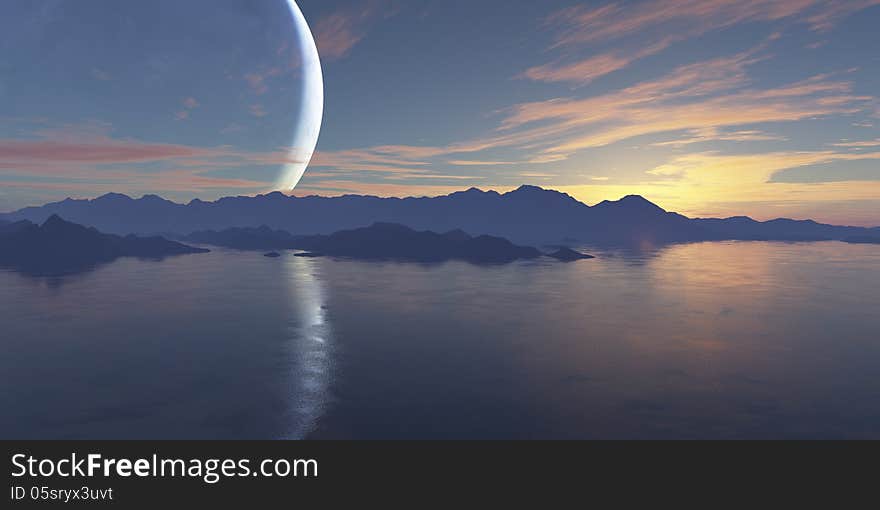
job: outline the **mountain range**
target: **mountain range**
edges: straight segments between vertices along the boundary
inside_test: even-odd
[[[175,203],[154,195],[136,199],[120,194],[109,194],[90,200],[70,199],[0,215],[0,220],[41,222],[55,213],[68,220],[118,234],[164,234],[182,236],[201,231],[260,226],[297,235],[324,235],[380,223],[400,224],[418,230],[445,232],[460,229],[471,235],[493,235],[524,244],[634,244],[721,240],[786,240],[801,241],[880,237],[880,227],[870,228],[827,225],[810,220],[779,219],[763,222],[744,217],[717,219],[693,219],[663,209],[642,197],[634,195],[589,206],[564,193],[526,185],[507,193],[472,189],[437,197],[411,198],[385,198],[355,195],[336,197],[292,197],[278,192],[252,197],[229,197],[210,202],[196,199],[186,204]]]

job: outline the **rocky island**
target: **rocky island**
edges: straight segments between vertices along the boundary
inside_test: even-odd
[[[121,257],[132,257],[160,259],[168,256],[209,252],[209,250],[193,247],[159,237],[120,236],[102,233],[95,229],[68,222],[53,214],[41,226],[25,220],[0,226],[0,265],[33,275],[57,275],[78,272]]]
[[[516,245],[505,239],[486,235],[472,236],[460,230],[455,230],[442,234],[429,231],[417,231],[403,225],[388,223],[376,223],[368,227],[342,231],[329,235],[305,236],[297,239],[298,248],[308,251],[298,256],[331,256],[370,260],[396,260],[426,262],[439,262],[449,260],[460,260],[476,263],[505,263],[523,259],[534,259],[543,255],[535,248]]]
[[[547,255],[547,256],[564,262],[570,262],[578,260],[583,260],[596,258],[594,256],[576,251],[567,247],[561,247],[556,251]]]

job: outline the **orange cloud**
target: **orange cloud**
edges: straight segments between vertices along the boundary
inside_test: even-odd
[[[665,38],[657,43],[635,52],[615,52],[593,56],[573,63],[565,64],[558,63],[548,64],[530,68],[523,75],[531,80],[549,82],[575,82],[581,84],[587,84],[598,78],[627,67],[635,61],[660,52],[667,48],[672,42],[673,38]]]
[[[850,82],[831,80],[825,75],[770,89],[745,89],[734,92],[728,90],[748,83],[744,68],[757,59],[747,52],[736,56],[684,66],[657,80],[641,83],[622,90],[583,99],[559,99],[516,105],[502,123],[501,130],[520,129],[514,137],[520,140],[534,138],[536,148],[544,145],[542,152],[547,155],[566,156],[585,148],[600,147],[638,136],[688,130],[702,130],[761,123],[794,121],[833,114],[852,113],[865,109],[873,97],[852,95]],[[536,123],[544,124],[538,128],[527,127]]]
[[[613,3],[597,8],[586,5],[580,5],[558,11],[548,18],[547,24],[562,28],[556,42],[557,46],[612,40],[641,33],[656,27],[685,26],[684,31],[689,37],[747,22],[774,21],[793,17],[808,24],[815,29],[826,29],[847,15],[878,4],[880,0],[649,0],[633,4]]]
[[[880,147],[880,139],[874,139],[874,140],[843,142],[831,144],[838,147],[864,148],[869,147]]]
[[[742,130],[726,132],[721,132],[718,128],[712,127],[707,128],[699,128],[691,130],[689,137],[681,139],[653,143],[652,146],[662,147],[667,146],[679,148],[688,145],[716,141],[734,141],[738,142],[755,141],[785,141],[787,138],[765,133],[758,130]]]

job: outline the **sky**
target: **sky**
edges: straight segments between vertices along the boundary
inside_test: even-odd
[[[880,225],[880,41],[880,0],[661,0],[582,2],[555,0],[299,0],[299,5],[314,32],[323,66],[325,93],[323,126],[313,162],[293,194],[407,196],[437,195],[472,187],[505,191],[526,183],[563,191],[588,204],[638,193],[665,208],[693,216],[805,217],[837,224]],[[76,0],[4,2],[0,19],[0,212],[70,197],[87,198],[110,192],[159,195],[181,201],[269,192],[294,152],[291,143],[301,112],[301,70],[287,0]]]

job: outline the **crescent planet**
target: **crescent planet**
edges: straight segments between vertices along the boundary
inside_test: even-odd
[[[295,0],[287,0],[291,12],[300,55],[302,79],[300,118],[294,132],[288,159],[276,184],[276,189],[283,191],[291,191],[297,186],[310,163],[318,140],[323,119],[324,93],[323,74],[318,50],[310,27]]]

